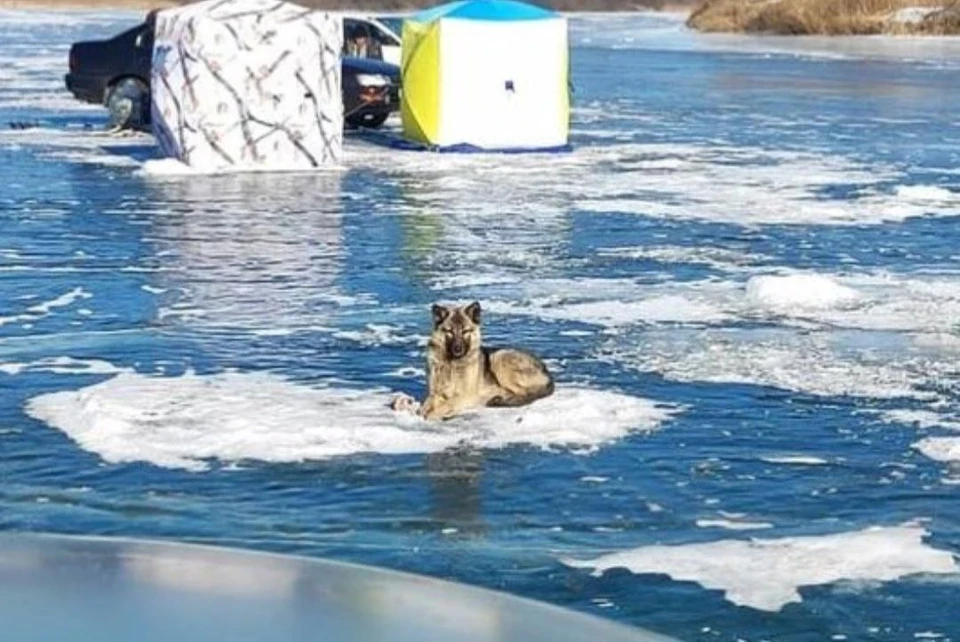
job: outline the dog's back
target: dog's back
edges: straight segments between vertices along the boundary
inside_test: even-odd
[[[500,392],[491,398],[487,405],[492,406],[521,406],[551,395],[554,390],[554,382],[544,363],[534,355],[517,349],[495,349],[483,347],[485,367],[488,375]]]

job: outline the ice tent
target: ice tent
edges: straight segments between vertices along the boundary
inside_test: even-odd
[[[402,32],[402,84],[401,115],[405,139],[440,149],[458,148],[507,151],[557,149],[566,148],[569,130],[568,48],[566,19],[556,12],[512,0],[461,0],[422,11],[405,20]]]
[[[343,112],[340,59],[343,38],[341,18],[276,0],[209,0],[157,12],[151,76],[152,130],[163,152],[191,166],[206,169],[241,167],[269,169],[304,169],[338,164],[342,156]]]

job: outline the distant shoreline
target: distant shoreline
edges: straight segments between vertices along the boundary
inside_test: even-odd
[[[564,12],[652,12],[689,14],[698,4],[698,0],[549,0],[536,3]],[[0,0],[0,10],[124,10],[139,10],[146,11],[157,8],[168,8],[188,3],[180,0]],[[431,1],[427,0],[357,0],[353,2],[346,0],[290,0],[291,2],[312,8],[373,14],[411,11],[440,4],[442,0]]]
[[[702,32],[750,33],[780,35],[960,35],[960,0],[704,0],[690,15],[686,25]]]

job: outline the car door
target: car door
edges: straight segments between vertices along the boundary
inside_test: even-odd
[[[135,65],[140,77],[149,83],[151,76],[152,59],[153,55],[154,33],[153,25],[146,22],[136,34],[134,40],[134,49]]]
[[[379,43],[383,61],[392,64],[399,66],[401,63],[401,46],[396,36],[375,23],[370,23],[370,31],[373,38]]]

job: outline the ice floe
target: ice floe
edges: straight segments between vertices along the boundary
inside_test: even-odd
[[[960,437],[928,437],[914,444],[913,447],[927,457],[936,461],[943,462],[960,462]]]
[[[9,375],[16,375],[26,372],[45,372],[57,374],[116,374],[130,370],[99,359],[79,359],[66,356],[39,359],[31,362],[6,362],[0,361],[0,372]]]
[[[908,524],[894,527],[872,527],[857,531],[824,535],[743,540],[729,540],[673,546],[655,545],[603,556],[592,560],[563,560],[569,567],[592,569],[595,576],[614,568],[625,568],[636,574],[666,574],[675,580],[696,582],[705,588],[721,590],[728,601],[760,610],[777,611],[789,604],[802,601],[801,588],[835,583],[843,580],[885,582],[919,574],[957,574],[960,569],[952,553],[926,545],[922,538],[928,534],[923,527]]]
[[[676,410],[644,399],[615,392],[563,385],[551,397],[519,409],[487,409],[443,423],[426,422],[412,415],[391,412],[387,406],[391,395],[383,389],[368,391],[328,387],[313,387],[265,373],[227,373],[205,376],[190,374],[178,377],[152,377],[126,372],[102,383],[76,390],[45,394],[31,399],[25,408],[30,415],[66,433],[83,448],[112,463],[142,461],[160,466],[202,470],[208,466],[208,460],[235,461],[299,462],[362,453],[403,454],[436,452],[462,443],[481,448],[501,448],[518,443],[543,448],[562,447],[585,453],[637,431],[654,430]]]
[[[820,274],[794,274],[785,276],[767,275],[751,277],[746,284],[746,300],[753,304],[778,310],[789,311],[797,308],[810,309],[832,308],[857,302],[861,296],[855,289],[839,284],[836,279]]]
[[[695,520],[696,525],[701,528],[716,528],[739,531],[757,530],[773,528],[773,524],[766,522],[755,522],[727,519],[709,519],[704,518]]]

